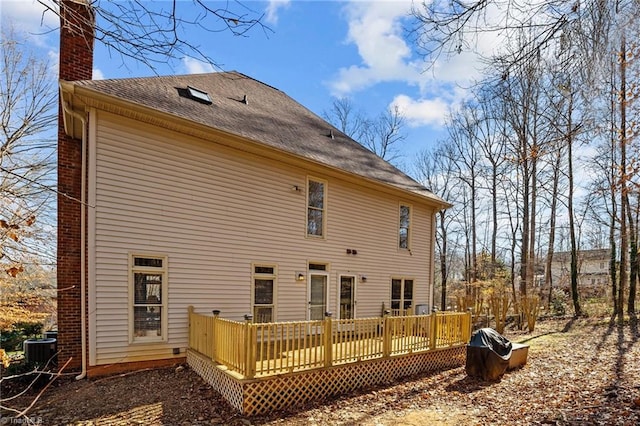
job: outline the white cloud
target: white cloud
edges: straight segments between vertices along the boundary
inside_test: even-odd
[[[290,0],[270,0],[266,9],[266,13],[265,20],[267,24],[275,25],[278,21],[278,10],[286,8],[290,5]]]
[[[96,68],[93,68],[92,75],[92,79],[95,80],[101,80],[105,79],[105,77],[103,73],[100,69]]]
[[[397,106],[399,111],[406,119],[408,125],[412,127],[425,126],[439,126],[443,125],[450,111],[450,103],[441,98],[427,99],[421,99],[417,100],[403,94],[395,96],[391,104],[392,107]]]
[[[59,29],[59,18],[56,12],[49,10],[41,3],[35,0],[2,0],[0,3],[0,14],[2,17],[2,25],[11,25],[16,29],[28,35],[34,44],[41,46],[45,46],[49,37],[51,36],[50,31]],[[57,10],[57,8],[51,0],[43,2],[52,9]],[[57,32],[54,39],[57,40]]]
[[[182,64],[184,68],[186,73],[191,74],[195,74],[208,73],[215,72],[215,68],[210,64],[206,62],[200,61],[196,59],[186,57],[182,59]]]
[[[404,37],[404,25],[408,24],[412,1],[408,0],[382,1],[370,1],[350,0],[344,9],[348,27],[348,32],[345,43],[356,45],[361,63],[340,68],[334,80],[328,83],[333,96],[341,97],[387,82],[403,83],[416,88],[416,94],[411,93],[410,88],[395,96],[389,107],[397,105],[407,119],[409,125],[414,127],[425,125],[437,127],[443,124],[447,115],[458,107],[466,97],[468,84],[479,77],[482,67],[479,55],[472,51],[467,51],[448,57],[439,58],[425,71],[428,65],[422,58],[414,54],[413,47]],[[491,52],[497,46],[497,35],[480,33],[474,41],[478,51],[485,53]]]
[[[339,97],[355,91],[361,90],[383,81],[405,81],[413,83],[417,83],[423,80],[419,66],[411,60],[411,50],[402,37],[402,19],[406,17],[411,7],[411,1],[399,1],[371,2],[351,1],[344,8],[348,22],[348,33],[346,42],[356,44],[362,63],[338,70],[338,78],[329,84],[333,95]]]
[[[334,96],[340,97],[352,92],[365,89],[380,82],[398,81],[419,86],[423,92],[437,82],[451,83],[460,82],[464,84],[480,76],[481,63],[478,55],[470,50],[453,56],[439,58],[426,73],[427,64],[422,58],[413,55],[412,47],[404,37],[403,24],[408,24],[412,1],[406,0],[367,2],[352,0],[345,8],[348,24],[348,33],[346,42],[356,45],[362,63],[339,69],[337,78],[330,85]],[[495,48],[497,35],[480,33],[477,37],[477,49],[485,54]]]
[[[59,60],[60,56],[58,51],[56,50],[49,50],[46,55],[48,60],[49,66],[49,71],[52,76],[55,76],[55,79],[58,79],[59,67]]]

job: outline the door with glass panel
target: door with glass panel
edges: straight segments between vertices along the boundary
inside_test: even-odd
[[[355,277],[351,276],[341,275],[339,282],[339,319],[355,319]]]
[[[275,304],[274,295],[276,272],[275,266],[255,265],[254,269],[253,304],[253,308],[254,322],[262,323],[275,322],[275,314],[274,310]]]
[[[309,320],[321,320],[324,318],[324,314],[327,310],[327,304],[328,276],[325,274],[318,274],[310,273],[309,282],[309,302],[308,300],[309,316]]]

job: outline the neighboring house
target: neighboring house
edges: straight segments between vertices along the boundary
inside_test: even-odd
[[[275,88],[235,71],[208,74],[93,81],[64,81],[60,82],[64,129],[60,142],[60,190],[75,198],[61,197],[58,284],[60,361],[75,357],[72,366],[95,374],[183,360],[188,343],[188,305],[199,311],[221,310],[221,317],[238,320],[251,313],[256,321],[318,320],[329,310],[338,318],[381,316],[382,304],[393,309],[432,307],[434,213],[450,205]]]
[[[583,294],[592,295],[603,294],[609,287],[609,269],[610,249],[593,249],[591,250],[582,250],[578,252],[578,285],[579,291]],[[551,267],[551,274],[554,287],[569,290],[571,285],[570,276],[570,272],[571,252],[555,252],[553,256]]]

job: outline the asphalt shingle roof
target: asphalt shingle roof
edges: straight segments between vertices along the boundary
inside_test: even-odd
[[[79,86],[180,117],[210,127],[241,136],[252,141],[357,175],[391,185],[424,196],[443,206],[448,204],[417,182],[355,141],[297,102],[280,90],[238,72],[233,71],[202,74],[102,80],[90,80],[73,82]],[[186,94],[188,86],[207,92],[212,102],[208,104],[196,101]]]

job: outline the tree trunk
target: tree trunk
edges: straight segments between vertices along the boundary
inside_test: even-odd
[[[620,98],[620,174],[620,197],[621,203],[620,226],[620,259],[619,276],[620,278],[617,299],[617,309],[616,313],[619,322],[623,322],[624,291],[627,283],[627,270],[628,238],[626,220],[626,204],[628,200],[627,194],[626,155],[626,41],[624,35],[621,42],[620,59],[620,73],[621,77]]]
[[[522,229],[521,260],[521,266],[520,275],[521,279],[519,289],[521,296],[525,296],[527,292],[527,279],[528,275],[527,270],[528,264],[529,230],[530,224],[529,207],[529,197],[530,179],[528,167],[527,151],[526,146],[523,146],[522,158],[523,180],[522,184],[523,192],[522,200],[523,204],[522,209]],[[527,145],[525,141],[523,145]]]
[[[615,137],[616,131],[616,124],[615,116],[616,106],[615,83],[612,75],[611,90],[610,121],[611,129],[611,137],[610,141],[611,159],[610,170],[612,170],[610,199],[611,205],[611,212],[609,230],[610,258],[609,259],[609,271],[611,287],[611,291],[613,306],[613,312],[612,319],[618,314],[618,281],[616,231],[617,217],[617,188],[616,181],[617,177],[615,171],[618,166],[615,161],[615,156],[614,154],[617,150],[617,142]],[[615,68],[612,64],[612,70]]]
[[[551,270],[553,259],[555,240],[556,217],[557,213],[557,201],[559,184],[561,160],[562,158],[562,150],[558,146],[553,173],[553,179],[550,210],[550,229],[545,270],[545,286],[548,286],[548,292],[547,309],[551,307],[553,285]]]
[[[441,309],[442,311],[446,310],[447,290],[447,278],[448,274],[446,256],[447,258],[447,235],[445,223],[445,211],[443,210],[439,212],[440,218],[440,225],[442,240],[441,244],[440,257],[441,281]]]
[[[573,133],[571,116],[573,107],[573,94],[570,94],[568,114],[567,142],[568,156],[568,179],[569,183],[568,192],[568,212],[571,250],[570,269],[570,281],[573,305],[574,307],[574,316],[578,317],[582,315],[582,312],[579,300],[578,287],[578,269],[577,260],[578,250],[576,238],[575,223],[573,204],[574,192],[572,147],[573,141]]]
[[[535,272],[536,254],[535,250],[536,244],[536,230],[537,196],[537,175],[538,149],[537,141],[532,148],[531,159],[532,164],[531,175],[531,194],[529,234],[530,234],[529,238],[527,274],[527,282],[533,291],[535,284]]]
[[[493,279],[495,276],[497,244],[498,222],[497,199],[498,176],[496,166],[497,165],[493,164],[492,181],[492,211],[493,227],[491,239],[491,254],[490,279]]]
[[[472,235],[471,248],[471,282],[473,286],[473,299],[475,304],[479,297],[479,291],[475,284],[477,280],[477,274],[478,270],[477,263],[477,231],[476,208],[476,200],[477,194],[475,170],[472,170],[471,184],[471,231]]]
[[[638,253],[637,230],[629,200],[627,193],[626,199],[629,230],[629,263],[630,267],[629,282],[629,293],[627,303],[627,311],[630,315],[635,313],[635,300],[638,276]]]

